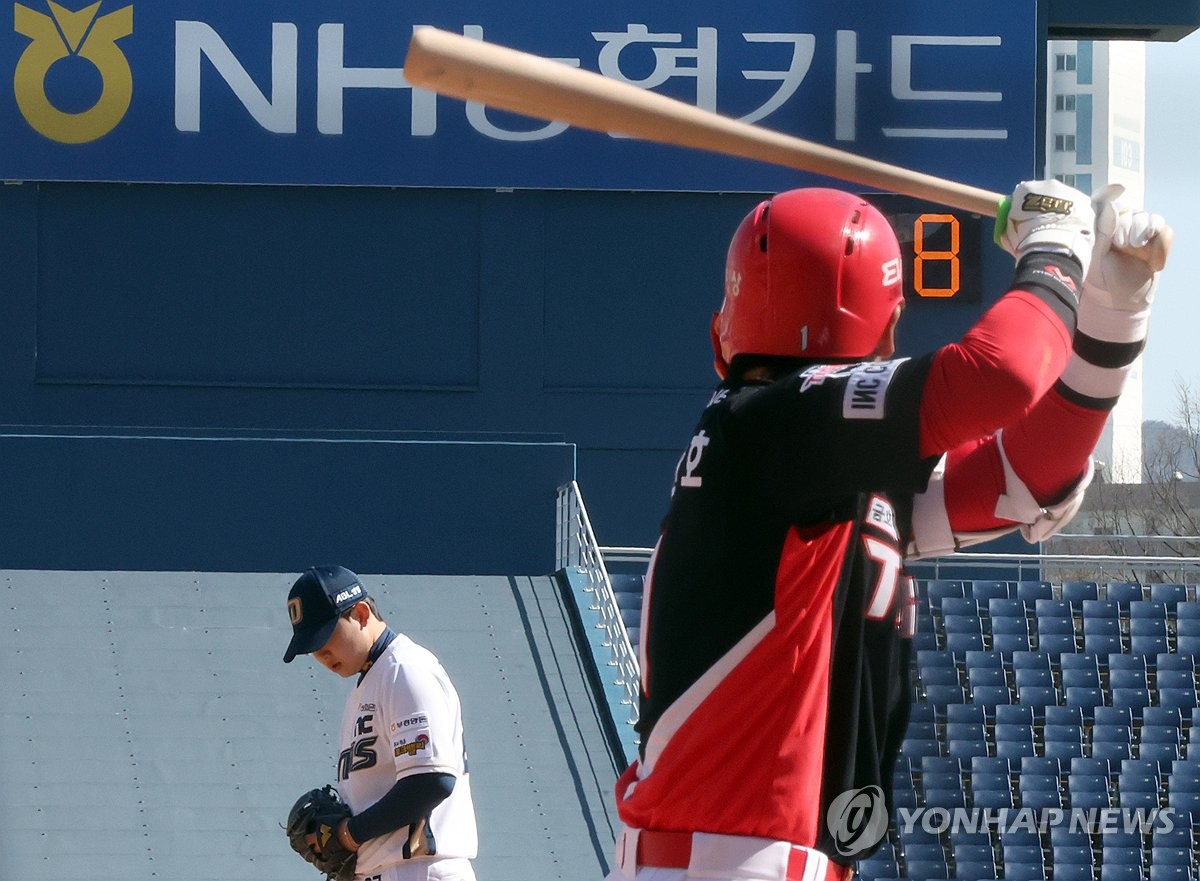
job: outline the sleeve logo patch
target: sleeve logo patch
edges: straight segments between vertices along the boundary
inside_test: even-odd
[[[885,417],[885,402],[886,392],[896,369],[905,359],[891,361],[864,363],[855,366],[847,382],[843,399],[843,418],[880,420]]]
[[[429,736],[420,733],[412,742],[401,742],[394,745],[394,754],[396,758],[405,755],[415,757],[418,752],[427,749],[429,744]]]

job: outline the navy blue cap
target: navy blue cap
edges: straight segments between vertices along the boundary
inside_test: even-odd
[[[340,615],[368,596],[367,591],[356,574],[342,566],[318,566],[306,570],[295,582],[288,596],[287,607],[293,630],[293,635],[283,659],[285,663],[290,663],[297,654],[305,654],[319,650],[331,637]]]

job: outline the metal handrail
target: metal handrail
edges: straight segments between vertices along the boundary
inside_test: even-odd
[[[616,683],[623,693],[622,705],[628,706],[627,725],[636,725],[639,715],[640,668],[616,601],[602,551],[598,545],[577,483],[573,481],[559,488],[556,505],[557,536],[556,569],[574,568],[586,578],[585,590],[590,596],[590,609],[598,613],[599,621],[596,626],[604,629],[603,644],[609,648],[611,657],[608,663],[616,671]]]

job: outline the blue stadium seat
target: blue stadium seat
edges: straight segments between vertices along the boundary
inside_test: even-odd
[[[1101,684],[1098,669],[1082,667],[1069,669],[1063,668],[1061,675],[1063,688],[1076,688],[1099,689]]]
[[[955,881],[996,881],[998,874],[994,862],[969,860],[956,861],[954,875]]]
[[[930,842],[907,842],[901,847],[906,861],[916,860],[921,861],[945,861],[946,857],[943,847],[940,843]]]
[[[1192,670],[1184,669],[1158,669],[1156,675],[1156,683],[1158,688],[1195,688],[1195,675]]]
[[[945,643],[947,649],[954,652],[964,652],[972,650],[981,650],[985,648],[982,633],[978,632],[961,632],[951,633],[947,632]]]
[[[1149,812],[1160,807],[1160,796],[1158,792],[1152,792],[1136,790],[1127,790],[1118,790],[1118,807],[1133,810],[1141,809]]]
[[[965,703],[965,692],[961,686],[949,685],[931,685],[925,689],[927,700],[935,706],[944,706],[948,704]]]
[[[1061,824],[1050,827],[1050,841],[1051,847],[1060,846],[1090,846],[1090,840],[1088,832],[1078,827],[1067,824]]]
[[[1003,725],[1022,725],[1028,727],[1032,727],[1034,723],[1033,707],[1017,704],[1006,704],[995,707],[994,723],[998,726]]]
[[[1022,636],[1026,639],[1008,642],[1013,647],[996,650],[1010,652],[1017,651],[1027,651],[1029,647],[1030,624],[1025,617],[1007,616],[997,617],[993,616],[990,621],[990,631],[994,636],[1007,635]]]
[[[948,580],[932,579],[924,582],[925,588],[925,594],[928,598],[930,606],[936,609],[940,609],[943,598],[948,597],[965,597],[964,582],[956,580]]]
[[[1044,716],[1044,724],[1061,725],[1083,725],[1083,718],[1082,711],[1077,707],[1070,707],[1061,706],[1057,707],[1047,707]]]
[[[1101,862],[1099,881],[1141,881],[1141,867],[1136,865],[1105,864]]]
[[[1055,687],[1025,686],[1018,689],[1018,700],[1020,704],[1032,706],[1036,716],[1040,707],[1054,706],[1058,704],[1058,696]]]
[[[1126,830],[1118,825],[1110,826],[1105,825],[1101,830],[1101,847],[1122,848],[1142,852],[1143,845],[1140,833],[1134,829]]]
[[[1162,602],[1170,608],[1187,601],[1187,589],[1185,585],[1174,583],[1156,583],[1150,585],[1150,597],[1152,601]]]
[[[927,650],[921,650],[916,653],[918,667],[921,669],[926,669],[934,667],[945,667],[954,668],[955,666],[953,657],[949,652],[938,650],[931,651]]]
[[[1054,685],[1054,680],[1050,668],[1016,668],[1014,677],[1017,687],[1028,686],[1038,686],[1045,687]]]
[[[946,723],[976,723],[983,727],[987,720],[985,710],[982,705],[970,704],[951,704],[946,707]]]
[[[1092,742],[1117,742],[1128,744],[1132,742],[1132,732],[1130,726],[1121,726],[1097,723],[1092,726],[1091,737]]]
[[[953,667],[934,667],[921,670],[918,675],[923,686],[936,685],[947,685],[958,686],[960,682],[958,671]]]
[[[1073,614],[1070,603],[1063,599],[1048,598],[1034,600],[1034,614],[1039,620],[1045,618],[1070,618]]]
[[[1183,618],[1176,621],[1176,633],[1180,636],[1194,636],[1200,634],[1200,618]]]
[[[1124,651],[1120,634],[1104,633],[1089,633],[1084,635],[1084,651],[1093,652],[1099,655],[1119,654]],[[1153,637],[1138,637],[1142,639],[1153,639]]]
[[[1048,617],[1037,617],[1037,632],[1039,636],[1043,637],[1054,634],[1067,634],[1074,635],[1074,626],[1072,618],[1068,616],[1046,616]]]
[[[1083,739],[1082,729],[1081,725],[1069,725],[1045,724],[1042,730],[1043,739],[1045,743],[1059,742],[1082,743]]]
[[[1052,851],[1052,856],[1056,869],[1060,864],[1069,865],[1093,865],[1092,851],[1090,846],[1053,846]]]
[[[943,617],[956,616],[967,616],[978,617],[980,608],[978,601],[970,597],[948,597],[942,600],[940,611]]]
[[[1154,660],[1154,665],[1158,671],[1167,670],[1181,670],[1194,673],[1196,668],[1196,664],[1195,659],[1188,655],[1185,655],[1170,652],[1157,655]]]
[[[986,862],[994,864],[995,855],[991,846],[985,834],[983,840],[975,843],[965,843],[961,841],[952,839],[952,850],[956,865],[962,862]]]
[[[1010,863],[1005,861],[1004,874],[1005,881],[1044,881],[1046,874],[1044,866],[1039,862],[1035,864],[1019,863]]]
[[[1153,848],[1184,848],[1190,850],[1192,842],[1190,823],[1177,821],[1172,821],[1171,828],[1167,829],[1165,824],[1156,823],[1152,829],[1151,838]]]
[[[1085,716],[1093,715],[1088,711],[1105,704],[1104,693],[1099,687],[1069,686],[1064,688],[1064,703],[1068,706],[1077,706],[1082,708]]]
[[[984,724],[948,722],[946,726],[946,738],[949,740],[983,740],[985,737],[985,731]]]
[[[1058,664],[1061,670],[1074,669],[1087,669],[1099,671],[1099,661],[1096,653],[1080,652],[1079,653],[1065,656],[1059,659]]]
[[[1057,776],[1045,775],[1035,775],[1022,773],[1019,779],[1018,785],[1022,807],[1034,810],[1042,810],[1061,807],[1061,794]]]
[[[1003,669],[995,668],[988,668],[968,667],[968,681],[972,689],[986,685],[1007,687],[1006,675]]]
[[[1159,688],[1158,693],[1158,705],[1162,707],[1175,708],[1181,711],[1187,711],[1196,707],[1196,696],[1195,689],[1185,688]]]
[[[970,759],[970,769],[973,778],[980,775],[985,776],[1009,776],[1012,772],[1012,764],[1007,758],[991,756],[975,756]]]
[[[1003,669],[1003,659],[999,652],[994,651],[974,650],[965,653],[963,661],[967,668],[980,667]]]
[[[1007,618],[1026,619],[1029,613],[1028,605],[1024,599],[1001,597],[995,597],[988,600],[987,606],[989,616],[994,621],[998,618]]]
[[[900,756],[908,758],[919,759],[928,756],[937,756],[941,754],[941,746],[939,741],[933,740],[915,740],[905,739],[901,745]]]
[[[1090,864],[1055,864],[1053,872],[1054,881],[1093,881],[1094,875],[1094,867]]]
[[[976,614],[970,615],[948,614],[943,617],[943,626],[948,635],[961,633],[965,634],[984,633],[984,621]]]
[[[1028,652],[1032,647],[1031,637],[1028,633],[1018,632],[1006,632],[1002,630],[994,633],[993,638],[993,645],[996,650],[1004,655],[1009,656],[1018,652]]]
[[[1171,762],[1180,757],[1180,749],[1177,744],[1165,742],[1149,742],[1143,741],[1138,747],[1138,758],[1159,763]]]
[[[1068,803],[1072,808],[1087,809],[1104,809],[1110,807],[1110,799],[1105,778],[1069,778]],[[1105,781],[1104,785],[1090,785],[1091,780],[1100,781]]]
[[[1093,717],[1094,724],[1107,725],[1116,725],[1132,727],[1134,718],[1133,712],[1129,706],[1115,705],[1106,707],[1096,707]]]
[[[972,699],[973,703],[989,706],[1012,703],[1013,697],[1007,685],[981,685],[972,688]]]
[[[996,740],[996,755],[1012,759],[1036,756],[1036,749],[1033,739],[1020,741],[1010,740]]]
[[[939,643],[937,634],[931,626],[929,629],[918,629],[913,638],[913,645],[916,650],[937,650],[942,647]],[[925,627],[921,623],[920,627]]]
[[[1179,745],[1182,733],[1179,724],[1172,725],[1150,724],[1143,716],[1143,724],[1139,733],[1139,740],[1142,744],[1157,743],[1168,743],[1174,745]],[[1170,712],[1171,708],[1166,708],[1161,707],[1148,707],[1143,710],[1144,715],[1148,710],[1161,711],[1165,709]]]
[[[1194,877],[1190,865],[1165,862],[1159,862],[1156,856],[1154,861],[1149,868],[1149,881],[1193,881]]]
[[[1039,599],[1053,599],[1052,585],[1047,581],[1017,581],[1015,588],[1015,597],[1032,603]]]
[[[1142,850],[1125,847],[1115,847],[1103,846],[1101,852],[1101,866],[1129,866],[1140,867],[1144,861]]]
[[[1122,771],[1118,777],[1118,790],[1122,792],[1151,792],[1156,794],[1161,790],[1157,774],[1133,774]]]
[[[927,807],[948,808],[965,808],[965,792],[960,788],[925,788],[923,792],[923,804]]]
[[[1050,656],[1046,653],[1038,651],[1019,651],[1012,654],[1011,665],[1014,670],[1033,669],[1039,669],[1050,670]]]
[[[905,735],[908,738],[919,740],[928,739],[937,739],[936,723],[932,722],[915,722],[910,720]]]
[[[975,756],[986,756],[990,754],[986,740],[950,739],[947,743],[946,754],[964,759],[968,759]]]
[[[1083,619],[1105,619],[1118,620],[1120,608],[1117,602],[1109,600],[1083,600],[1079,606]]]
[[[1165,621],[1167,617],[1167,607],[1164,602],[1151,600],[1138,600],[1129,603],[1129,615],[1131,620],[1147,618]]]
[[[1200,792],[1183,790],[1176,788],[1168,788],[1168,803],[1170,807],[1189,812],[1195,816],[1200,814]]]
[[[1096,581],[1063,581],[1061,591],[1061,599],[1069,603],[1081,603],[1085,600],[1094,600],[1098,598],[1098,587]]]
[[[1007,741],[1012,742],[1033,741],[1033,734],[1032,727],[1028,724],[1018,724],[996,722],[993,729],[993,734],[995,742]]]
[[[1131,636],[1145,636],[1166,637],[1168,633],[1168,622],[1164,619],[1145,617],[1129,619],[1129,632]]]
[[[1062,772],[1062,768],[1058,760],[1045,757],[1026,757],[1021,759],[1019,770],[1021,775],[1046,776],[1058,777]]]
[[[946,879],[950,876],[946,862],[928,861],[921,861],[911,861],[906,864],[906,877],[911,878],[936,879]]]
[[[1102,741],[1093,743],[1090,750],[1092,757],[1106,759],[1112,762],[1118,762],[1132,757],[1132,746],[1128,743]]]
[[[950,773],[961,775],[962,767],[960,761],[954,757],[933,755],[920,758],[920,767],[923,775],[927,774]]]
[[[1177,650],[1179,654],[1192,656],[1194,658],[1200,655],[1200,636],[1185,636],[1177,636]]]
[[[1134,712],[1135,717],[1140,718],[1142,708],[1150,706],[1152,702],[1148,688],[1136,688],[1114,687],[1112,691],[1112,706],[1129,706]]]
[[[1005,836],[1002,840],[1002,858],[1005,865],[1014,864],[1036,864],[1040,866],[1043,861],[1043,854],[1040,844],[1018,844],[1013,842],[1010,836]]]
[[[1076,640],[1073,633],[1050,633],[1048,634],[1039,634],[1037,646],[1038,650],[1053,655],[1063,655],[1077,652]],[[1196,654],[1200,654],[1199,646]]]
[[[856,878],[860,878],[864,881],[896,881],[901,877],[897,862],[893,860],[871,858],[859,861],[856,865]]]
[[[1059,760],[1064,762],[1075,758],[1083,756],[1083,744],[1079,742],[1066,740],[1067,741],[1048,741],[1043,746],[1043,756]]]
[[[1176,609],[1177,617],[1181,620],[1189,618],[1200,618],[1200,601],[1193,600],[1188,602],[1178,604]]]
[[[1169,647],[1167,638],[1162,636],[1138,635],[1131,635],[1130,640],[1130,653],[1138,655],[1155,656],[1160,653],[1168,651]]]
[[[1077,778],[1102,777],[1106,779],[1111,775],[1112,765],[1106,760],[1095,758],[1082,758],[1071,760],[1068,779]]]
[[[1147,671],[1147,660],[1144,656],[1125,654],[1111,655],[1107,658],[1109,670],[1134,670],[1143,673]]]
[[[1143,689],[1147,688],[1147,676],[1143,670],[1125,669],[1110,669],[1109,676],[1109,688],[1136,688]]]
[[[1124,610],[1130,602],[1143,599],[1145,593],[1142,585],[1135,582],[1109,581],[1107,585],[1105,596],[1108,600],[1117,602]]]
[[[968,594],[979,600],[986,606],[988,600],[995,598],[1008,598],[1010,594],[1010,589],[1007,581],[989,580],[972,580],[967,584]]]
[[[1175,769],[1168,780],[1170,789],[1182,792],[1200,792],[1200,763],[1189,764],[1176,759],[1174,763]]]
[[[1096,635],[1120,635],[1121,631],[1120,623],[1117,618],[1095,617],[1084,617],[1082,621],[1083,633],[1085,637]]]
[[[1182,725],[1182,714],[1177,706],[1151,706],[1143,709],[1143,726],[1164,726],[1179,730]]]

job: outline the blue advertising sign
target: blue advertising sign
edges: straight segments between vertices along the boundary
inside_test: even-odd
[[[1036,0],[999,4],[964,4],[957,0],[865,4],[700,4],[678,0],[652,3],[612,0],[596,7],[525,0],[483,0],[339,3],[316,0],[259,0],[252,2],[113,0],[16,0],[11,27],[0,27],[0,69],[13,83],[0,91],[0,174],[4,179],[523,188],[766,191],[800,185],[805,175],[763,164],[574,129],[449,99],[409,86],[403,76],[404,54],[414,26],[430,25],[565,61],[730,116],[895,164],[1004,191],[1034,168],[1037,36]]]

